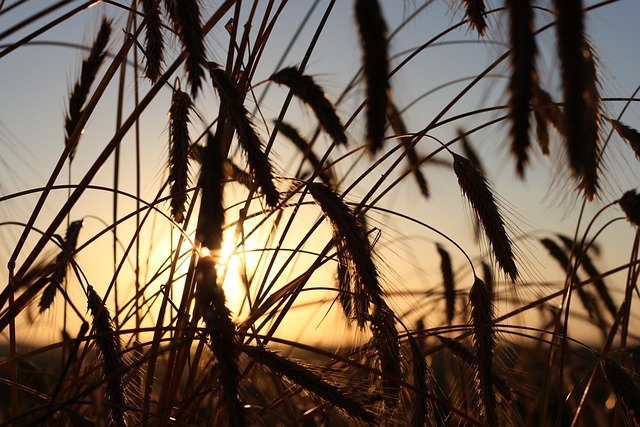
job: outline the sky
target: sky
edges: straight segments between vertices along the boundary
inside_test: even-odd
[[[99,3],[35,38],[33,42],[3,56],[5,47],[54,19],[50,15],[0,40],[0,196],[44,185],[64,148],[63,120],[69,90],[77,77],[84,53],[77,45],[89,45],[103,15],[114,18],[115,37],[109,47],[114,52],[123,41],[124,14],[115,4]],[[571,190],[560,146],[549,159],[534,150],[525,182],[516,179],[513,159],[509,156],[507,127],[495,126],[471,135],[472,143],[481,156],[524,260],[522,267],[533,281],[562,279],[561,273],[549,264],[546,254],[532,239],[555,232],[574,235],[581,204]],[[421,130],[469,81],[464,79],[479,74],[503,52],[507,29],[494,13],[487,19],[494,28],[482,39],[466,26],[448,35],[404,66],[392,79],[393,99],[400,108],[410,105],[404,117],[411,132]],[[603,97],[628,98],[640,83],[638,51],[640,4],[637,0],[621,0],[589,12],[587,26],[601,69],[599,80]],[[440,279],[435,244],[443,239],[410,222],[374,211],[367,220],[384,231],[379,246],[389,288],[419,290],[436,286]],[[422,199],[411,178],[385,196],[379,204],[429,224],[461,244],[473,258],[483,250],[473,242],[469,217],[453,174],[440,166],[427,164],[423,169],[433,191],[429,200]],[[305,70],[335,101],[360,65],[360,51],[353,22],[352,1],[338,0]],[[312,1],[290,0],[272,34],[253,83],[267,79],[281,58],[283,66],[299,64],[328,2],[322,0],[286,56],[282,57],[296,27],[312,5]],[[168,138],[167,114],[172,91],[162,91],[141,117],[142,151],[141,191],[145,200],[152,200],[164,179]],[[393,65],[397,65],[409,51],[462,20],[462,11],[449,1],[432,1],[389,41]],[[76,183],[112,136],[116,126],[117,85],[113,81],[85,130],[71,173],[71,181]],[[613,139],[607,151],[602,199],[585,206],[585,223],[594,218],[600,208],[627,190],[638,186],[638,164],[631,151],[618,137]],[[505,104],[506,64],[498,66],[487,81],[468,93],[445,117],[489,106]],[[72,218],[85,218],[84,236],[91,236],[112,222],[112,195],[107,191],[90,191],[73,210]],[[604,249],[600,265],[604,271],[627,262],[634,234],[629,225],[619,219],[603,231],[598,241]],[[111,236],[105,235],[78,259],[89,279],[99,290],[106,290],[105,271],[111,268]],[[549,30],[538,38],[540,54],[538,63],[545,87],[559,101],[554,33]],[[17,1],[5,1],[0,16],[0,33],[56,1],[29,1],[10,10]],[[135,149],[132,131],[121,144],[121,190],[135,194]],[[392,32],[425,2],[414,0],[382,1],[388,27]],[[38,194],[0,202],[0,220],[26,222]],[[494,112],[467,118],[435,130],[431,135],[445,142],[453,139],[458,128],[470,129],[499,116]],[[209,60],[223,62],[229,35],[221,24],[213,28],[205,43]],[[194,132],[215,117],[218,103],[209,84],[196,104],[200,119],[193,119]],[[308,135],[314,131],[313,115],[295,100],[287,117]],[[19,225],[4,225],[0,247],[0,267],[5,264],[22,229]],[[277,116],[286,91],[272,86],[259,109],[269,120]],[[337,165],[338,172],[352,182],[372,160],[353,156]],[[66,200],[67,190],[59,190],[51,196],[35,226],[43,228]],[[272,161],[278,170],[289,171],[296,163],[296,157],[279,140]],[[362,98],[362,85],[336,106],[342,118],[349,118]],[[158,238],[161,219],[143,237],[144,244],[154,249],[168,244],[168,234]],[[132,110],[135,98],[131,67],[124,85],[125,115]],[[113,162],[110,158],[93,183],[113,187]],[[632,104],[621,118],[626,123],[640,129],[640,108]],[[593,230],[622,215],[614,206],[597,217]],[[349,194],[348,200],[357,201],[366,194],[374,179],[366,179]],[[361,117],[347,130],[351,140],[362,141],[364,127]],[[436,140],[425,138],[416,147],[423,156],[440,147]],[[606,114],[615,118],[623,110],[624,102],[606,102]],[[202,12],[206,17],[218,8],[219,1],[201,1]],[[136,204],[124,198],[120,200],[119,218],[132,210]],[[300,230],[313,225],[318,213],[300,217]],[[537,25],[550,21],[548,11],[537,11]],[[132,229],[131,220],[122,226],[123,242]],[[150,87],[143,77],[139,78],[141,94]],[[523,285],[523,297],[539,289]],[[385,171],[384,163],[370,175],[375,178]],[[84,2],[72,1],[63,10],[70,10]],[[67,183],[66,168],[57,183]],[[455,254],[456,266],[464,266],[463,260]],[[616,277],[618,293],[624,278]],[[324,312],[322,308],[314,321],[318,323]],[[249,111],[256,103],[247,100]],[[267,86],[256,86],[257,94]],[[162,257],[149,262],[161,264]],[[450,161],[443,153],[437,158]],[[583,222],[578,234],[585,232]]]

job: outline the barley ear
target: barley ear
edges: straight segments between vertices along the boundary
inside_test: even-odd
[[[366,85],[367,102],[366,106],[367,120],[367,128],[366,145],[374,154],[382,148],[385,130],[387,105],[389,95],[387,39],[387,28],[378,0],[355,0],[355,15],[362,52],[363,71]]]
[[[95,341],[102,364],[102,373],[104,381],[103,388],[105,400],[108,402],[109,424],[113,426],[123,427],[127,425],[126,420],[126,409],[127,402],[124,385],[123,376],[126,367],[122,357],[122,344],[116,333],[111,316],[100,297],[91,285],[87,287],[88,308],[93,318],[93,328],[95,332]]]
[[[83,113],[85,104],[94,81],[106,55],[106,49],[111,33],[111,21],[105,18],[102,22],[99,30],[88,57],[82,62],[80,78],[75,84],[69,98],[69,104],[67,112],[65,116],[65,145],[73,144],[69,156],[69,161],[72,162],[77,148],[78,140],[74,141],[69,141]]]
[[[171,200],[171,214],[174,220],[178,223],[184,222],[184,213],[186,209],[187,199],[187,191],[189,184],[189,172],[188,168],[189,152],[189,134],[188,125],[190,121],[189,114],[192,108],[192,104],[191,99],[187,93],[183,92],[179,89],[176,89],[173,94],[171,106],[169,111],[170,131],[169,179]]]
[[[482,226],[493,251],[496,261],[501,268],[515,284],[518,274],[512,247],[512,243],[506,232],[502,217],[485,177],[465,158],[454,153],[454,171],[458,179],[459,185],[470,204],[472,209]]]
[[[335,109],[321,87],[317,85],[311,76],[303,74],[297,67],[286,67],[271,75],[270,80],[282,85],[287,86],[295,96],[299,98],[309,106],[315,114],[322,128],[335,140],[339,143],[345,145],[347,144],[347,138],[344,131],[344,127],[336,113]]]

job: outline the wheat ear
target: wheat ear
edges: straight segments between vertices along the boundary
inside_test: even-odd
[[[432,369],[428,364],[417,341],[412,334],[408,334],[407,337],[412,355],[413,369],[413,385],[416,390],[413,400],[413,407],[411,419],[411,426],[415,427],[435,424],[435,409],[431,399],[427,398],[427,392],[432,384],[436,384],[435,375]]]
[[[427,198],[429,197],[429,188],[425,176],[419,168],[420,164],[417,152],[410,137],[404,121],[400,113],[392,100],[389,99],[387,111],[387,118],[394,132],[398,135],[405,150],[410,169],[423,196]]]
[[[285,122],[281,122],[277,130],[284,135],[304,156],[304,157],[311,165],[323,183],[328,186],[333,187],[335,183],[335,180],[330,168],[323,167],[319,159],[313,151],[311,146],[307,140],[301,136],[297,129]]]
[[[145,53],[146,57],[145,70],[145,75],[152,83],[156,83],[161,75],[161,71],[164,54],[164,40],[161,30],[162,26],[159,0],[141,0],[143,12],[147,20],[145,38]]]
[[[239,142],[245,153],[250,170],[266,201],[269,206],[276,207],[280,196],[273,182],[273,177],[270,163],[268,157],[262,150],[262,144],[255,130],[243,103],[243,97],[234,83],[226,73],[215,64],[209,62],[209,69],[213,84],[217,90],[237,134]]]
[[[178,36],[186,53],[185,67],[188,81],[191,88],[192,97],[195,99],[199,90],[204,73],[203,68],[205,64],[205,53],[204,40],[200,18],[200,14],[198,0],[165,0],[165,4],[174,29]]]
[[[224,162],[218,138],[209,132],[207,136],[207,143],[203,151],[201,172],[198,185],[202,193],[198,223],[196,229],[196,240],[205,247],[211,250],[219,250],[222,245],[222,230],[224,222],[223,192],[224,176]]]
[[[99,30],[88,57],[83,62],[81,68],[81,74],[79,79],[75,84],[69,98],[69,103],[68,110],[65,116],[65,145],[69,144],[69,140],[75,129],[83,113],[83,108],[89,94],[91,87],[104,60],[106,53],[106,49],[111,33],[111,20],[103,19]],[[77,139],[69,153],[69,160],[73,161],[77,147]]]
[[[369,307],[371,303],[377,305],[382,302],[382,291],[378,279],[378,274],[372,258],[372,250],[363,225],[357,218],[354,213],[332,189],[321,183],[312,182],[306,185],[315,201],[321,208],[332,227],[333,239],[338,255],[340,280],[339,285],[341,292],[340,302],[347,317],[353,315],[359,326],[363,327],[369,316]]]
[[[640,132],[618,120],[612,119],[610,121],[614,130],[624,139],[625,139],[634,152],[636,156],[636,158],[640,160]]]
[[[509,84],[509,112],[512,123],[510,131],[511,137],[511,150],[516,158],[516,172],[520,177],[524,177],[525,166],[528,161],[528,151],[530,147],[529,131],[530,127],[530,108],[532,97],[532,88],[538,84],[538,76],[535,66],[535,60],[537,49],[534,35],[532,5],[529,0],[507,0],[506,5],[509,16],[509,36],[511,51],[511,78]]]
[[[387,28],[378,0],[355,0],[355,15],[362,52],[363,72],[366,85],[367,105],[366,103],[367,129],[366,144],[374,155],[383,145],[385,131],[387,106],[389,97],[387,38]]]
[[[493,303],[491,293],[480,278],[476,277],[469,294],[470,308],[470,320],[473,330],[473,338],[476,355],[477,370],[476,379],[476,391],[482,406],[481,413],[487,425],[498,425],[497,404],[494,387],[495,377],[493,358],[495,343],[495,333],[493,325]]]
[[[595,198],[598,188],[598,163],[600,159],[599,138],[601,100],[597,87],[595,61],[592,50],[584,31],[584,14],[582,0],[554,0],[557,16],[558,51],[561,63],[561,72],[563,92],[567,151],[573,175],[578,179],[580,188],[588,200]]]
[[[610,295],[603,278],[597,278],[593,283],[598,295],[609,312],[614,319],[616,318],[618,310]],[[586,273],[592,278],[599,277],[600,273],[593,263],[587,252],[580,254],[580,264]],[[561,234],[555,235],[562,241],[568,251],[573,249],[573,240]]]
[[[449,253],[439,243],[435,246],[441,258],[440,267],[443,280],[444,294],[446,306],[446,318],[447,324],[451,325],[455,314],[455,306],[456,300],[455,283],[451,260]]]
[[[192,101],[188,94],[177,88],[173,94],[171,106],[169,111],[170,133],[169,174],[168,180],[170,184],[171,206],[171,214],[174,220],[178,223],[182,223],[184,219],[184,213],[186,209],[187,199],[187,189],[189,185],[189,172],[188,168],[189,152],[189,134],[188,125],[190,121],[189,114],[192,108]]]
[[[492,248],[497,263],[515,284],[518,274],[512,247],[512,243],[506,232],[503,220],[492,193],[485,178],[471,162],[463,157],[453,153],[454,161],[453,167],[462,191],[471,205],[472,209],[482,226]]]
[[[483,0],[462,0],[465,7],[465,13],[468,20],[472,28],[474,28],[481,36],[485,34],[487,26],[485,19],[485,5]]]
[[[337,115],[334,107],[329,100],[320,86],[316,84],[312,77],[304,74],[296,67],[286,67],[271,75],[270,80],[288,87],[292,93],[308,105],[314,112],[322,128],[335,140],[343,145],[347,143],[347,139],[343,125]]]
[[[241,375],[238,364],[240,349],[236,335],[236,327],[231,318],[231,314],[226,305],[224,290],[218,285],[214,259],[210,256],[199,257],[196,273],[197,288],[195,297],[198,314],[204,319],[207,333],[211,339],[210,346],[218,362],[221,387],[221,399],[224,403],[227,413],[229,424],[234,427],[240,427],[246,425],[246,421],[243,406],[238,396],[240,379]]]
[[[635,190],[629,190],[623,194],[623,196],[619,199],[618,203],[625,214],[628,221],[637,226],[640,226],[640,195],[637,194]]]
[[[638,385],[638,378],[630,371],[622,366],[617,362],[608,358],[603,358],[600,363],[605,375],[612,386],[617,401],[622,404],[624,409],[623,413],[625,418],[628,417],[633,418],[633,422],[629,422],[629,425],[636,425],[640,424],[640,388]]]
[[[54,270],[49,280],[49,283],[43,292],[39,304],[39,312],[42,313],[50,307],[55,297],[57,290],[62,284],[66,276],[69,264],[76,248],[79,232],[82,227],[83,221],[78,220],[70,223],[65,235],[65,239],[62,244],[61,250],[56,258]]]
[[[104,387],[105,399],[108,403],[109,417],[109,425],[126,427],[126,400],[123,380],[122,376],[125,371],[125,366],[122,356],[122,344],[115,331],[111,317],[102,300],[92,286],[88,285],[87,292],[88,308],[93,317],[93,328],[95,332],[95,342],[100,355],[104,380]]]
[[[395,319],[393,311],[388,306],[384,300],[380,300],[374,307],[371,317],[371,329],[372,335],[371,342],[376,350],[382,374],[381,381],[385,402],[389,409],[394,410],[400,393],[400,387],[399,382],[402,377],[400,350],[397,330],[395,326]]]
[[[374,424],[376,419],[374,414],[353,398],[345,391],[330,382],[330,377],[323,373],[316,372],[313,367],[286,357],[280,354],[262,347],[243,346],[242,351],[253,360],[271,370],[274,374],[285,377],[294,383],[331,405],[343,411],[349,417],[360,420],[368,424]]]

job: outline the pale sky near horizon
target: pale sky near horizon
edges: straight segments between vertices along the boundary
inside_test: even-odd
[[[69,90],[77,76],[84,52],[54,43],[90,44],[102,16],[115,17],[112,52],[123,42],[124,13],[112,5],[98,4],[0,59],[0,196],[44,185],[63,148],[63,119]],[[572,200],[565,175],[559,174],[563,157],[543,158],[535,149],[525,183],[515,179],[513,159],[509,156],[506,126],[476,133],[470,139],[479,152],[514,227],[531,236],[547,236],[549,231],[573,235],[580,204]],[[428,49],[395,75],[392,84],[394,98],[400,107],[410,104],[424,93],[452,81],[478,74],[503,52],[506,29],[503,25],[481,39],[466,27],[442,39],[454,43]],[[588,13],[587,28],[603,71],[599,76],[603,97],[629,97],[640,83],[640,60],[636,55],[640,33],[640,0],[621,0]],[[473,257],[481,251],[471,240],[468,210],[461,200],[455,176],[441,167],[428,165],[423,168],[432,189],[431,200],[422,201],[410,176],[405,185],[385,198],[384,204],[432,225],[459,242]],[[349,0],[339,0],[306,68],[334,101],[360,65],[360,54]],[[141,118],[144,147],[142,192],[146,199],[153,198],[163,179],[168,133],[167,114],[171,93],[168,89],[155,100]],[[588,222],[603,205],[638,185],[638,164],[631,151],[619,138],[615,138],[606,154],[608,180],[603,186],[602,200],[586,206],[585,218]],[[115,126],[116,85],[114,80],[87,127],[75,161],[72,180],[77,182],[113,133]],[[462,13],[446,1],[435,1],[390,42],[391,54],[414,48],[462,19]],[[392,227],[387,242],[395,252],[386,259],[408,280],[403,285],[418,290],[422,282],[411,266],[422,254],[410,253],[402,241],[420,234],[432,242],[441,240],[420,228],[373,213],[372,226],[383,220]],[[268,77],[312,1],[291,0],[271,37],[254,84]],[[601,263],[603,271],[628,261],[634,230],[623,221],[618,221],[604,231],[599,241],[605,250]],[[467,83],[461,82],[437,91],[412,106],[405,117],[411,132],[421,130]],[[504,78],[496,77],[471,92],[445,117],[488,106],[505,104]],[[541,53],[539,65],[543,81],[556,100],[561,100],[554,74],[559,66],[555,57],[553,32],[549,31],[538,38]],[[94,191],[72,211],[77,217],[91,215],[111,223],[111,193]],[[547,267],[544,250],[530,242],[523,242],[521,249],[528,262],[524,267],[534,272],[532,278],[560,277],[556,269]],[[298,65],[328,1],[321,0],[309,23],[282,64]],[[0,221],[26,221],[36,198],[31,196],[0,203]],[[55,1],[32,1],[0,15],[0,33]],[[393,30],[423,1],[382,1],[389,29]],[[108,236],[95,243],[103,257],[85,257],[81,260],[91,280],[105,282],[97,273],[110,255]],[[207,39],[207,53],[213,61],[223,59],[229,34],[218,24]],[[133,138],[129,135],[123,144],[122,189],[133,193]],[[0,277],[5,278],[4,265],[22,228],[4,225],[0,253]],[[206,123],[216,114],[217,102],[208,83],[197,108]],[[268,121],[277,116],[285,91],[273,86],[262,110]],[[54,193],[36,225],[43,227],[66,198],[66,190]],[[313,132],[312,115],[295,103],[290,107],[291,117],[299,119],[303,132]],[[0,55],[7,45],[52,20],[46,17],[12,36],[0,40]],[[361,88],[337,107],[342,118],[349,118],[361,98]],[[456,122],[467,130],[501,115],[500,111]],[[94,183],[108,187],[113,186],[113,161],[108,161]],[[640,129],[640,108],[632,103],[621,121]],[[435,131],[433,135],[446,142],[456,135],[457,123]],[[127,115],[133,103],[134,89],[130,74],[124,89]],[[433,140],[424,139],[417,147],[424,156],[439,146]],[[606,112],[615,118],[622,109],[623,101],[606,102]],[[595,227],[621,215],[619,208],[608,208]],[[356,122],[349,130],[350,137],[360,142],[363,132],[362,122]],[[272,161],[282,171],[292,165],[281,151]],[[102,229],[105,225],[89,217],[85,237]],[[202,13],[208,17],[220,1],[202,1]],[[365,184],[354,191],[350,199],[356,201],[367,193]],[[130,212],[134,203],[123,200],[120,215]],[[439,281],[437,268],[425,279],[432,285]],[[432,247],[427,254],[437,266],[436,252]],[[506,74],[506,65],[498,67],[492,74]],[[57,182],[67,183],[66,169]],[[194,119],[194,128],[202,130],[202,122]],[[348,165],[339,163],[338,170],[345,173]],[[149,87],[141,78],[141,92]],[[538,25],[542,23],[545,13],[540,11]],[[496,17],[489,17],[490,25],[498,23]],[[75,0],[66,10],[83,3]],[[5,10],[16,2],[6,1]]]

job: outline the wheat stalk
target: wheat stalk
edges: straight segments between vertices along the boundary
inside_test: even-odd
[[[387,39],[387,28],[378,0],[355,0],[355,16],[362,52],[363,72],[366,85],[366,102],[367,126],[366,145],[374,154],[382,148],[385,131],[387,105],[389,101],[389,95]]]

